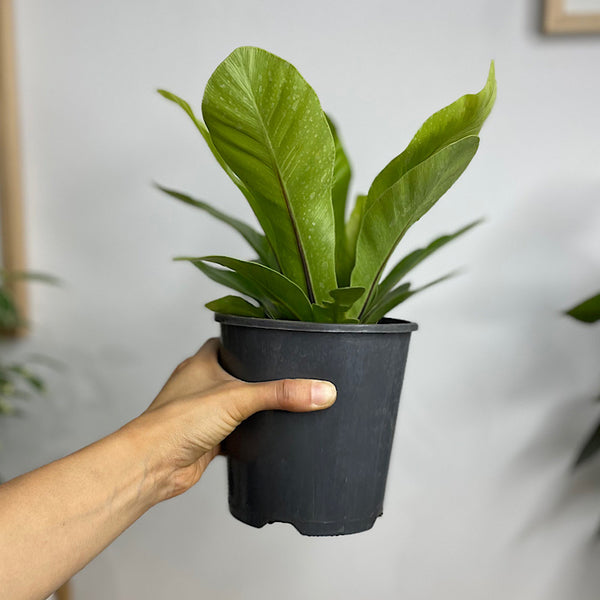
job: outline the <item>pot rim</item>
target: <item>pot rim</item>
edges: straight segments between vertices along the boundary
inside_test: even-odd
[[[418,330],[418,323],[390,318],[383,318],[378,324],[344,324],[281,320],[239,316],[221,313],[215,313],[214,320],[224,324],[253,328],[311,332],[367,333],[377,334],[394,333],[409,333]]]

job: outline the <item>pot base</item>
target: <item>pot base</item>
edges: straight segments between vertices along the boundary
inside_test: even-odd
[[[382,516],[382,512],[370,518],[353,520],[323,522],[317,521],[293,521],[282,519],[266,520],[254,519],[245,514],[243,510],[237,510],[230,505],[230,513],[238,520],[248,525],[259,528],[276,523],[283,523],[291,525],[302,535],[316,537],[328,537],[358,533],[370,530],[374,525],[378,517]]]

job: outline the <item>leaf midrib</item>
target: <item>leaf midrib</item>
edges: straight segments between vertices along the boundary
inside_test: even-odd
[[[301,259],[307,290],[309,301],[314,304],[315,299],[307,261],[301,241],[294,213],[289,198],[288,192],[280,174],[280,170],[268,132],[260,111],[258,107],[252,86],[248,85],[248,91],[253,104],[263,133],[263,137],[267,145],[272,162],[272,166],[276,174],[280,189],[285,202],[294,234],[298,251]]]
[[[366,296],[365,301],[358,318],[361,319],[371,299],[373,292],[377,285],[384,269],[398,244],[412,224],[410,222],[415,214],[419,210],[415,209],[411,214],[408,221],[410,224],[399,233],[394,244],[379,268]],[[371,205],[364,214],[358,236],[357,237],[357,243],[359,238],[361,230],[364,225],[364,220],[366,216],[388,191],[396,185],[410,173],[415,169],[424,163],[432,159],[446,149],[470,137],[478,137],[469,135],[464,137],[441,148],[422,161],[415,165],[401,176],[396,183],[386,189]]]

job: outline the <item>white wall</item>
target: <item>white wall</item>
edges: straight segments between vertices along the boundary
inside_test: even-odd
[[[124,600],[175,598],[245,599],[314,599],[585,600],[599,597],[598,547],[592,537],[600,519],[600,472],[597,464],[571,474],[572,457],[597,415],[599,332],[559,316],[560,311],[597,290],[600,264],[600,78],[600,37],[548,38],[539,33],[540,10],[537,2],[474,0],[399,2],[337,0],[328,2],[141,0],[92,2],[20,0],[16,3],[29,259],[31,268],[60,275],[65,288],[32,287],[34,335],[7,351],[15,355],[42,351],[66,362],[65,372],[49,375],[49,398],[28,404],[27,418],[0,422],[0,472],[9,477],[75,449],[113,430],[147,406],[175,364],[218,331],[203,303],[222,292],[189,266],[170,262],[176,254],[228,253],[245,257],[243,243],[219,225],[163,197],[149,186],[152,180],[191,191],[239,215],[250,213],[181,113],[153,91],[164,86],[199,106],[206,80],[219,61],[238,45],[257,44],[293,61],[316,89],[324,106],[336,117],[355,167],[355,191],[364,191],[379,168],[404,147],[425,117],[462,94],[482,87],[491,57],[496,59],[499,94],[494,113],[484,128],[479,154],[461,180],[406,238],[405,251],[482,215],[488,223],[419,270],[420,282],[464,264],[467,274],[403,305],[395,314],[421,323],[413,339],[383,518],[367,534],[331,539],[303,538],[285,524],[254,530],[235,521],[226,510],[225,462],[218,459],[194,491],[152,510],[75,579],[76,598]]]

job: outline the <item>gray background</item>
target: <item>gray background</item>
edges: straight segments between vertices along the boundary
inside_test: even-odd
[[[405,146],[424,118],[464,93],[482,87],[491,57],[496,60],[499,94],[494,112],[484,128],[479,153],[461,180],[404,240],[405,252],[482,215],[488,222],[419,269],[417,284],[465,264],[466,274],[402,305],[394,314],[421,323],[413,339],[388,486],[385,515],[370,532],[345,538],[309,539],[282,524],[256,531],[235,521],[227,512],[225,463],[219,458],[194,490],[147,513],[75,579],[76,598],[126,600],[170,598],[253,599],[329,599],[584,600],[598,597],[600,554],[592,536],[600,518],[600,473],[597,464],[571,474],[572,456],[597,415],[599,332],[560,316],[560,311],[597,290],[600,264],[600,116],[600,37],[546,37],[539,33],[539,2],[472,0],[404,2],[307,0],[301,3],[265,1],[106,0],[102,2],[19,0],[16,5],[29,267],[61,276],[66,287],[32,286],[33,335],[4,349],[14,357],[41,351],[65,361],[64,373],[49,374],[49,397],[29,403],[25,419],[0,421],[0,472],[11,477],[104,436],[145,409],[175,365],[218,331],[203,303],[224,292],[189,265],[171,263],[173,255],[219,253],[247,257],[245,244],[226,228],[151,189],[152,180],[195,193],[233,213],[250,217],[242,198],[220,170],[183,114],[153,91],[157,86],[173,90],[199,108],[205,83],[213,69],[236,45],[257,44],[292,61],[318,92],[324,107],[335,116],[355,169],[354,192],[365,191],[378,170]]]

